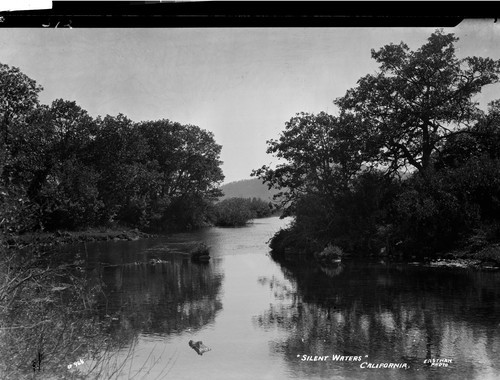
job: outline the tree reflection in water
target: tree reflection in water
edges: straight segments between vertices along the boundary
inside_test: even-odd
[[[325,269],[314,265],[285,263],[281,266],[287,281],[280,281],[275,278],[262,278],[258,281],[269,288],[277,300],[264,313],[255,318],[255,323],[265,329],[277,328],[288,332],[286,340],[274,342],[273,350],[283,355],[293,372],[303,377],[340,375],[344,378],[414,378],[418,374],[424,378],[432,371],[434,378],[493,378],[500,375],[500,365],[496,359],[500,348],[500,333],[496,316],[500,311],[500,274],[452,269],[358,263],[345,263],[342,267]],[[299,360],[298,355],[345,355],[362,356],[362,361],[408,363],[411,370],[361,370],[358,362],[327,361],[319,363]],[[431,368],[424,364],[424,359],[451,358],[453,363],[447,368]]]
[[[135,349],[141,334],[156,334],[167,335],[189,329],[198,329],[211,322],[222,307],[218,297],[223,275],[215,275],[208,266],[198,266],[184,260],[175,260],[171,262],[153,265],[144,264],[106,268],[98,267],[91,271],[83,272],[63,270],[55,270],[41,281],[25,281],[21,295],[2,311],[0,350],[0,373],[2,378],[22,379],[26,378],[55,379],[97,379],[130,378],[134,376],[146,376],[154,369],[155,376],[166,376],[177,358],[177,352],[165,352],[167,345],[160,341],[149,353],[136,355]]]
[[[120,314],[120,324],[114,325],[119,330],[128,330],[139,331],[144,334],[159,334],[168,335],[174,333],[180,333],[186,329],[197,330],[214,321],[217,312],[223,308],[219,298],[220,289],[222,282],[223,274],[215,274],[211,266],[193,264],[188,260],[177,259],[167,263],[161,263],[153,265],[145,264],[135,264],[105,269],[102,277],[105,284],[105,291],[100,301],[104,313],[114,312]]]

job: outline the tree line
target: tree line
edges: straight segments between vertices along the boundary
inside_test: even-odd
[[[334,100],[338,115],[300,113],[289,119],[278,139],[268,141],[267,153],[275,156],[280,162],[276,167],[264,166],[251,172],[273,188],[282,190],[280,195],[285,214],[294,216],[294,224],[274,236],[270,244],[276,252],[284,253],[287,248],[313,254],[332,244],[354,254],[403,253],[414,256],[423,257],[462,246],[477,247],[500,240],[500,99],[490,102],[486,111],[481,110],[475,98],[485,86],[499,82],[500,61],[488,58],[472,57],[458,59],[455,50],[456,36],[436,30],[418,50],[412,50],[404,43],[387,45],[370,53],[380,66],[376,73],[363,76],[344,96]]]
[[[153,121],[134,122],[122,114],[94,118],[73,101],[58,99],[47,105],[40,104],[38,96],[43,88],[17,68],[0,63],[0,177],[1,227],[4,232],[15,233],[37,230],[75,229],[96,226],[120,224],[143,229],[165,230],[200,226],[207,222],[209,208],[221,194],[219,187],[224,177],[220,165],[221,146],[217,144],[212,133],[193,125],[185,125],[165,119]]]

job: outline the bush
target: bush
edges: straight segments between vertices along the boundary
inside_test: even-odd
[[[250,208],[250,203],[247,199],[241,198],[228,198],[215,205],[214,216],[214,224],[218,226],[228,227],[243,226],[247,224],[249,220],[255,217],[255,215]]]
[[[262,218],[267,217],[272,215],[275,209],[272,203],[268,202],[265,201],[259,198],[255,198],[249,199],[248,198],[249,206],[254,218]]]
[[[209,256],[210,252],[210,247],[203,243],[204,242],[197,244],[196,247],[193,248],[191,252],[191,258],[196,260],[203,256]]]
[[[322,250],[322,251],[315,254],[315,258],[319,261],[323,263],[331,263],[336,262],[341,259],[344,254],[344,253],[341,248],[337,246],[330,243]]]

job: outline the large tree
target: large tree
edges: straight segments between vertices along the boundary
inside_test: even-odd
[[[34,109],[24,118],[24,122],[20,124],[12,131],[9,147],[12,163],[11,174],[16,183],[23,183],[27,188],[31,198],[35,197],[49,175],[54,175],[54,170],[57,170],[57,166],[70,159],[85,160],[89,161],[90,154],[89,149],[91,143],[95,137],[95,122],[88,114],[75,103],[58,99],[53,102],[51,106],[41,105]]]
[[[416,51],[412,51],[405,43],[387,45],[376,51],[372,49],[372,56],[380,65],[380,72],[362,77],[355,88],[348,90],[346,95],[333,101],[340,107],[342,113],[352,113],[362,118],[370,130],[371,140],[379,146],[378,153],[373,159],[385,165],[393,172],[405,167],[413,167],[425,177],[430,167],[433,154],[442,146],[445,139],[453,135],[466,132],[481,113],[474,98],[484,86],[499,82],[500,62],[489,58],[469,57],[461,59],[456,58],[454,43],[459,40],[453,35],[437,31],[428,38],[428,42]]]
[[[49,228],[77,226],[96,223],[101,205],[97,188],[98,173],[94,169],[94,158],[91,153],[91,146],[95,138],[96,130],[95,120],[83,109],[74,102],[57,99],[49,106],[40,106],[29,117],[25,126],[16,132],[14,161],[18,182],[23,184],[31,201],[39,204],[44,226]]]
[[[39,105],[38,94],[42,89],[37,83],[15,67],[0,63],[0,216],[0,234],[18,232],[30,228],[35,224],[31,207],[27,201],[24,187],[15,181],[16,161],[14,155],[16,135],[20,128],[26,127],[26,119]]]
[[[277,197],[282,199],[283,207],[292,213],[296,202],[305,195],[316,195],[332,201],[335,196],[349,188],[352,179],[362,168],[370,154],[371,146],[366,143],[366,129],[362,121],[351,115],[345,115],[340,118],[322,112],[318,114],[300,113],[290,119],[278,140],[271,140],[267,141],[268,146],[267,153],[276,156],[280,162],[273,168],[266,165],[252,172],[252,176],[257,176],[270,186],[282,190]]]
[[[37,83],[19,70],[19,68],[13,67],[0,63],[0,165],[0,173],[3,181],[10,182],[11,172],[11,154],[12,135],[14,130],[25,123],[26,117],[39,105],[38,94],[42,89]]]
[[[4,143],[8,143],[11,124],[17,120],[21,119],[35,107],[38,105],[38,93],[43,89],[37,83],[19,70],[19,68],[13,67],[0,63],[0,124],[2,128],[2,139]]]
[[[100,174],[98,186],[100,195],[105,205],[105,213],[103,217],[106,222],[117,220],[128,222],[135,220],[137,224],[145,224],[147,217],[145,204],[150,205],[156,196],[161,185],[160,176],[157,169],[157,163],[148,161],[149,147],[144,137],[140,134],[136,124],[121,113],[116,116],[108,116],[97,119],[98,131],[93,145],[95,164]]]
[[[176,198],[189,194],[197,194],[209,197],[216,197],[221,194],[217,189],[224,177],[220,167],[221,163],[220,158],[221,146],[216,143],[213,133],[192,125],[185,125],[164,119],[162,120],[142,122],[138,125],[140,133],[145,139],[149,147],[148,158],[150,162],[157,161],[158,169],[162,174],[163,178],[162,196]]]
[[[149,148],[147,156],[149,163],[154,163],[155,170],[159,173],[156,199],[169,208],[161,218],[164,225],[171,224],[179,226],[194,226],[203,223],[209,202],[222,195],[218,188],[224,177],[220,167],[221,163],[220,158],[221,146],[217,144],[212,133],[193,125],[185,125],[165,119],[161,120],[141,122],[138,126],[139,133],[145,140]]]

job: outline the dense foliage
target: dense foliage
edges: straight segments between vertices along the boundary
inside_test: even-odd
[[[406,44],[391,44],[371,53],[380,66],[378,73],[364,77],[342,97],[333,101],[339,108],[338,117],[326,114],[298,114],[287,123],[278,140],[268,140],[268,151],[281,161],[275,168],[265,166],[252,172],[271,187],[282,190],[285,214],[296,217],[293,225],[275,235],[271,243],[274,250],[283,253],[292,250],[312,255],[330,244],[352,254],[403,253],[421,257],[452,249],[460,245],[486,244],[500,239],[500,101],[491,102],[487,112],[482,111],[474,99],[484,86],[499,82],[500,62],[487,58],[469,57],[462,59],[456,58],[454,44],[458,40],[454,35],[436,31],[421,48],[412,52]]]
[[[212,133],[192,125],[183,125],[166,119],[136,123],[121,115],[94,118],[74,102],[58,99],[50,105],[39,105],[38,98],[41,87],[17,69],[1,64],[0,69],[0,195],[2,203],[2,223],[12,231],[21,232],[36,229],[73,229],[117,223],[141,228],[160,229],[183,228],[206,224],[208,206],[220,195],[219,186],[223,179],[220,157],[221,146],[216,143]]]
[[[277,211],[275,205],[257,198],[243,198],[233,197],[225,199],[214,205],[212,215],[213,223],[218,226],[229,227],[244,226],[252,219],[270,216]]]

